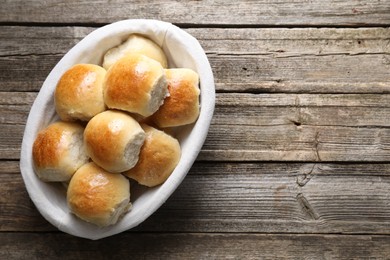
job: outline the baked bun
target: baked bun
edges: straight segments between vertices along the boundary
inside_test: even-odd
[[[77,120],[88,121],[95,115],[105,110],[105,106],[103,96],[103,84],[106,73],[106,70],[97,65],[89,64],[77,64],[72,67],[63,74],[58,83],[55,92],[55,107],[58,114],[63,121],[73,121]]]
[[[85,164],[89,159],[84,149],[83,140],[83,134],[84,128],[78,124],[67,122],[56,122],[51,124],[46,128],[39,132],[33,144],[32,154],[36,174],[42,181],[51,182],[57,182],[68,181],[78,168]]]
[[[190,69],[182,68],[176,69],[167,69],[165,70],[168,86],[169,96],[165,99],[163,104],[152,117],[152,119],[156,125],[162,128],[179,126],[189,124],[195,122],[199,115],[199,96],[200,92],[199,87],[199,77],[197,73]]]
[[[160,64],[156,61],[143,55],[135,54],[130,54],[120,59],[108,70],[104,85],[104,99],[106,104],[109,108],[123,110],[133,113],[136,113],[146,117],[151,115],[160,107],[168,93],[166,80],[164,70]]]
[[[152,127],[142,124],[142,127],[146,134],[145,142],[141,149],[138,163],[131,169],[123,173],[130,178],[135,180],[140,184],[151,187],[161,184],[169,177],[177,165],[180,159],[181,151],[179,143],[176,139],[165,133]]]
[[[87,125],[84,132],[84,140],[87,153],[95,163],[107,171],[117,173],[128,170],[134,166],[138,160],[139,152],[145,138],[145,134],[138,122],[124,112],[108,110],[97,115],[90,120]]]
[[[120,174],[110,173],[99,167],[95,163],[91,162],[82,166],[81,168],[76,171],[69,184],[67,191],[67,202],[70,209],[76,216],[86,221],[102,227],[115,224],[118,220],[130,207],[130,189],[129,180]]]
[[[150,39],[138,34],[131,34],[127,40],[120,45],[109,50],[108,50],[104,56],[103,63],[103,67],[108,70],[115,62],[127,54],[136,53],[144,55],[157,61],[161,64],[162,67],[167,68],[167,59],[161,47],[151,40]]]

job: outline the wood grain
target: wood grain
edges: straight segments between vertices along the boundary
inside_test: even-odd
[[[103,4],[98,1],[68,1],[58,0],[43,4],[39,2],[31,1],[27,2],[19,0],[15,1],[6,1],[0,10],[0,22],[27,23],[108,23],[123,19],[136,18],[152,18],[185,25],[198,26],[213,25],[217,26],[227,25],[231,26],[248,25],[261,25],[266,26],[287,25],[291,26],[314,25],[331,26],[335,25],[342,26],[363,26],[372,24],[379,25],[388,25],[390,21],[390,5],[388,1],[368,1],[355,0],[347,1],[329,0],[325,1],[317,0],[307,1],[303,0],[291,1],[242,1],[238,3],[234,1],[188,1],[184,2],[172,0],[164,1],[153,1],[145,2],[140,0],[129,3],[123,0],[113,1],[108,4]]]
[[[388,103],[379,101],[373,106],[367,107],[367,103],[359,101],[367,95],[298,95],[284,94],[278,95],[256,94],[219,94],[217,100],[217,104],[212,126],[199,158],[203,160],[273,160],[324,161],[388,161],[389,120],[390,112],[387,108],[374,108]],[[285,104],[281,107],[275,103],[267,104],[267,99],[270,103],[276,101]],[[370,103],[370,94],[365,98]],[[389,95],[379,95],[386,99]]]
[[[134,230],[140,232],[222,232],[299,233],[311,233],[390,234],[390,207],[389,203],[390,175],[390,164],[365,164],[283,163],[206,163],[196,162],[182,184],[159,210]],[[0,174],[1,211],[0,231],[32,231],[39,232],[57,230],[40,216],[28,196],[20,175],[11,172]],[[133,196],[139,187],[132,185]]]
[[[20,174],[19,161],[6,161],[2,160],[1,162],[0,160],[0,174]]]
[[[389,93],[390,71],[390,28],[361,28],[357,29],[313,28],[288,29],[284,28],[272,29],[231,29],[203,28],[186,30],[196,37],[204,48],[210,61],[214,74],[217,92],[244,92],[261,93],[265,92],[300,93]],[[3,46],[0,50],[0,70],[4,71],[0,76],[0,91],[38,91],[47,75],[66,52],[94,28],[84,27],[32,27],[5,26],[0,33],[0,38]]]
[[[30,1],[13,0],[0,2],[0,259],[267,259],[390,259],[390,26],[390,1],[335,0],[185,1],[172,0],[154,1],[78,1],[74,0]],[[217,95],[216,109],[207,139],[195,163],[184,181],[163,206],[144,222],[132,230],[97,241],[81,239],[60,232],[40,215],[29,197],[19,169],[20,147],[28,112],[47,75],[66,52],[92,31],[106,24],[128,18],[152,18],[174,23],[198,39],[207,54],[214,73]],[[138,186],[132,183],[132,200],[136,200]]]
[[[207,233],[191,234],[183,234],[149,233],[144,234],[132,233],[126,233],[97,241],[93,241],[72,237],[59,233],[36,234],[32,233],[0,233],[0,255],[1,259],[64,259],[78,259],[83,258],[87,255],[94,259],[126,259],[130,256],[134,259],[355,259],[357,255],[361,259],[387,259],[390,254],[389,244],[390,236],[377,236],[373,235],[367,236],[360,235],[356,236],[334,235],[289,235],[279,234],[275,235],[253,234],[211,234]]]

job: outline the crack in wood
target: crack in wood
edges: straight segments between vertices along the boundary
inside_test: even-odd
[[[320,51],[311,53],[296,53],[280,52],[276,51],[272,52],[265,53],[267,52],[234,52],[212,51],[206,51],[207,56],[208,55],[222,56],[229,57],[235,57],[258,56],[270,56],[276,58],[287,58],[310,57],[315,57],[338,56],[351,56],[374,55],[389,55],[390,52],[370,52],[366,51],[346,52],[331,52],[325,53]]]
[[[301,123],[296,120],[290,119],[291,122],[296,126],[298,126],[296,127],[303,125]]]
[[[306,198],[302,193],[298,193],[296,197],[298,203],[302,211],[306,217],[313,220],[317,220],[320,218],[319,216]]]

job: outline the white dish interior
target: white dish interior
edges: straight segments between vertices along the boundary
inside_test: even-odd
[[[28,192],[32,200],[44,218],[60,230],[73,235],[90,239],[98,239],[116,234],[137,226],[161,206],[181,183],[194,162],[206,138],[214,109],[215,101],[215,89],[212,71],[204,51],[196,39],[181,29],[169,23],[153,20],[144,20],[125,20],[102,27],[92,32],[71,49],[52,70],[45,81],[31,109],[26,125],[21,150],[20,168]],[[57,83],[62,74],[73,65],[79,63],[86,63],[101,64],[104,53],[109,49],[122,43],[131,33],[140,33],[150,38],[162,47],[167,56],[170,67],[180,67],[194,69],[200,75],[200,100],[201,106],[200,115],[196,123],[183,128],[178,137],[182,151],[180,162],[168,180],[163,184],[154,188],[144,188],[131,191],[133,205],[131,210],[116,224],[112,226],[101,228],[83,221],[71,214],[66,203],[66,196],[61,184],[41,182],[34,172],[32,158],[32,146],[38,132],[52,122],[58,120],[55,110],[53,94]]]

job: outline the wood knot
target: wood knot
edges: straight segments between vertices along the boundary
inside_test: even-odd
[[[305,217],[312,220],[317,220],[319,219],[319,215],[316,213],[314,209],[306,198],[302,193],[298,193],[296,197],[298,203]]]

